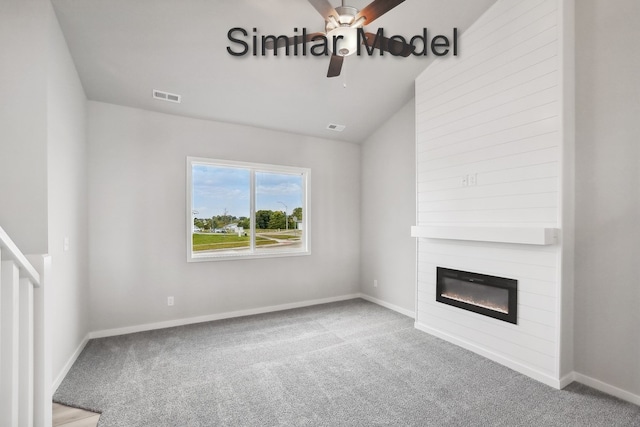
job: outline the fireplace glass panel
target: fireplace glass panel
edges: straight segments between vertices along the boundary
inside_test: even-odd
[[[509,293],[508,289],[494,287],[472,282],[464,281],[452,278],[443,278],[443,288],[441,295],[447,298],[507,314],[509,313]]]
[[[517,280],[465,271],[454,270],[437,266],[436,301],[514,324],[517,324]]]

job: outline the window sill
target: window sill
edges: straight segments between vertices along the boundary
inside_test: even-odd
[[[307,256],[311,255],[311,251],[301,251],[299,252],[290,252],[268,253],[260,253],[244,254],[232,255],[228,254],[220,255],[210,255],[212,254],[191,256],[187,258],[187,262],[198,262],[221,261],[231,261],[255,259],[281,258]]]

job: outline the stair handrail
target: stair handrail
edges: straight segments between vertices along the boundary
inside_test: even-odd
[[[2,260],[13,260],[18,265],[21,277],[26,277],[30,280],[34,287],[40,287],[40,275],[1,226],[0,227],[0,249],[2,249]]]

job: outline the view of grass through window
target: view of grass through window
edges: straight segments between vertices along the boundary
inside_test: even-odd
[[[191,162],[191,211],[192,219],[191,240],[192,257],[217,257],[251,255],[263,255],[305,251],[305,221],[303,208],[306,204],[306,173],[275,166],[241,164],[235,167],[234,162],[211,162]]]

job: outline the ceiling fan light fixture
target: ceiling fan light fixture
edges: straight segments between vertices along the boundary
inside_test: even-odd
[[[324,50],[323,54],[332,53],[326,77],[331,78],[340,76],[345,56],[356,54],[360,55],[360,46],[365,43],[368,55],[372,55],[372,48],[378,48],[381,54],[387,50],[393,55],[409,56],[414,50],[414,46],[409,44],[400,36],[390,39],[380,35],[381,28],[375,35],[375,40],[371,41],[363,30],[365,25],[368,25],[405,1],[406,0],[373,0],[361,10],[345,4],[345,0],[341,0],[341,5],[334,8],[329,0],[307,0],[324,19],[325,27],[324,33],[315,33],[302,38],[296,37],[282,38],[287,47],[294,46],[294,56],[298,44],[322,39]],[[271,45],[281,45],[279,36]],[[239,55],[245,54],[247,50]],[[229,38],[233,41],[240,41]],[[237,54],[229,52],[233,55]]]
[[[345,27],[339,27],[332,30],[327,33],[329,49],[333,53],[340,56],[349,56],[357,52],[358,44],[358,38],[357,29],[347,26]]]

